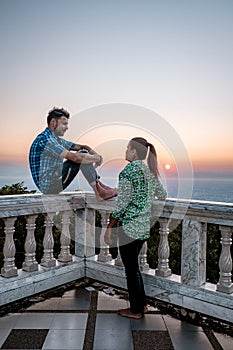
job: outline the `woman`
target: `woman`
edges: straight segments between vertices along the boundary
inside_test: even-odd
[[[123,169],[119,175],[118,195],[116,209],[112,214],[105,235],[105,240],[106,244],[111,245],[111,240],[112,228],[117,222],[119,226],[119,247],[121,256],[125,269],[130,304],[130,308],[118,310],[118,314],[122,316],[137,319],[141,319],[146,311],[146,299],[143,282],[138,263],[138,256],[142,247],[144,242],[149,238],[150,232],[151,209],[153,200],[157,197],[160,200],[165,200],[167,194],[158,177],[157,158],[156,152],[154,146],[142,137],[134,137],[128,144],[125,157],[129,164]],[[143,161],[147,156],[148,151],[147,166]]]

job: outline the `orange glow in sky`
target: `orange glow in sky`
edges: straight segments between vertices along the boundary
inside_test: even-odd
[[[82,127],[86,122],[84,111],[93,107],[117,103],[145,107],[161,116],[177,133],[182,141],[195,171],[220,172],[233,172],[233,101],[232,97],[233,85],[233,52],[231,43],[233,42],[233,1],[215,1],[213,6],[211,1],[169,1],[169,7],[166,1],[72,1],[56,1],[49,1],[2,1],[0,7],[1,69],[0,101],[1,105],[0,152],[0,163],[28,163],[29,148],[33,140],[46,126],[46,115],[53,106],[63,107],[71,113],[69,129],[65,135],[66,139],[90,145],[103,155],[106,165],[118,159],[124,159],[125,147],[131,137],[142,136],[155,145],[161,169],[170,174],[179,166],[186,167],[183,155],[173,142],[172,147],[169,133],[160,139],[161,130],[154,123],[153,117],[140,120],[141,128],[130,125],[102,125],[101,114],[94,115],[86,129]],[[105,123],[117,120],[117,116],[109,112]],[[166,169],[166,164],[170,164],[170,169]],[[62,20],[66,25],[59,25]]]

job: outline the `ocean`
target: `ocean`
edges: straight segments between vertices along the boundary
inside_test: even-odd
[[[162,180],[168,192],[168,197],[172,198],[176,198],[200,200],[233,203],[233,176],[224,177],[223,174],[216,175],[216,174],[206,176],[194,175],[194,179],[182,179],[178,185],[177,179],[171,178],[169,177]],[[11,164],[1,164],[0,175],[0,188],[5,185],[11,185],[20,182],[24,182],[24,185],[30,190],[37,190],[33,182],[28,166],[20,164],[15,165]],[[67,191],[80,190],[90,190],[89,185],[80,173],[71,185],[67,189]],[[117,172],[106,171],[102,173],[100,171],[101,180],[108,185],[113,187],[117,187],[117,180],[118,176]],[[188,188],[188,190],[184,192],[183,188]],[[188,192],[188,196],[186,196],[186,192]]]

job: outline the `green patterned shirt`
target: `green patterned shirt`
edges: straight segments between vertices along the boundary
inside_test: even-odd
[[[118,195],[116,208],[112,214],[112,217],[122,221],[123,228],[126,234],[131,238],[144,240],[149,238],[150,232],[151,209],[153,200],[157,197],[160,200],[165,200],[167,193],[160,181],[152,174],[148,166],[142,160],[137,160],[130,163],[123,169],[119,175]]]

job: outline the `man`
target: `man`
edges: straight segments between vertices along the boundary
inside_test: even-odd
[[[68,112],[62,108],[54,108],[48,112],[47,121],[47,126],[45,130],[36,137],[31,146],[30,150],[29,159],[30,167],[33,179],[36,185],[40,191],[46,194],[56,194],[65,189],[73,180],[80,169],[90,185],[93,189],[98,199],[109,199],[117,195],[117,190],[104,185],[99,181],[99,177],[95,171],[95,167],[100,166],[103,160],[101,156],[88,146],[73,143],[62,138],[68,128],[68,120],[70,116]]]

